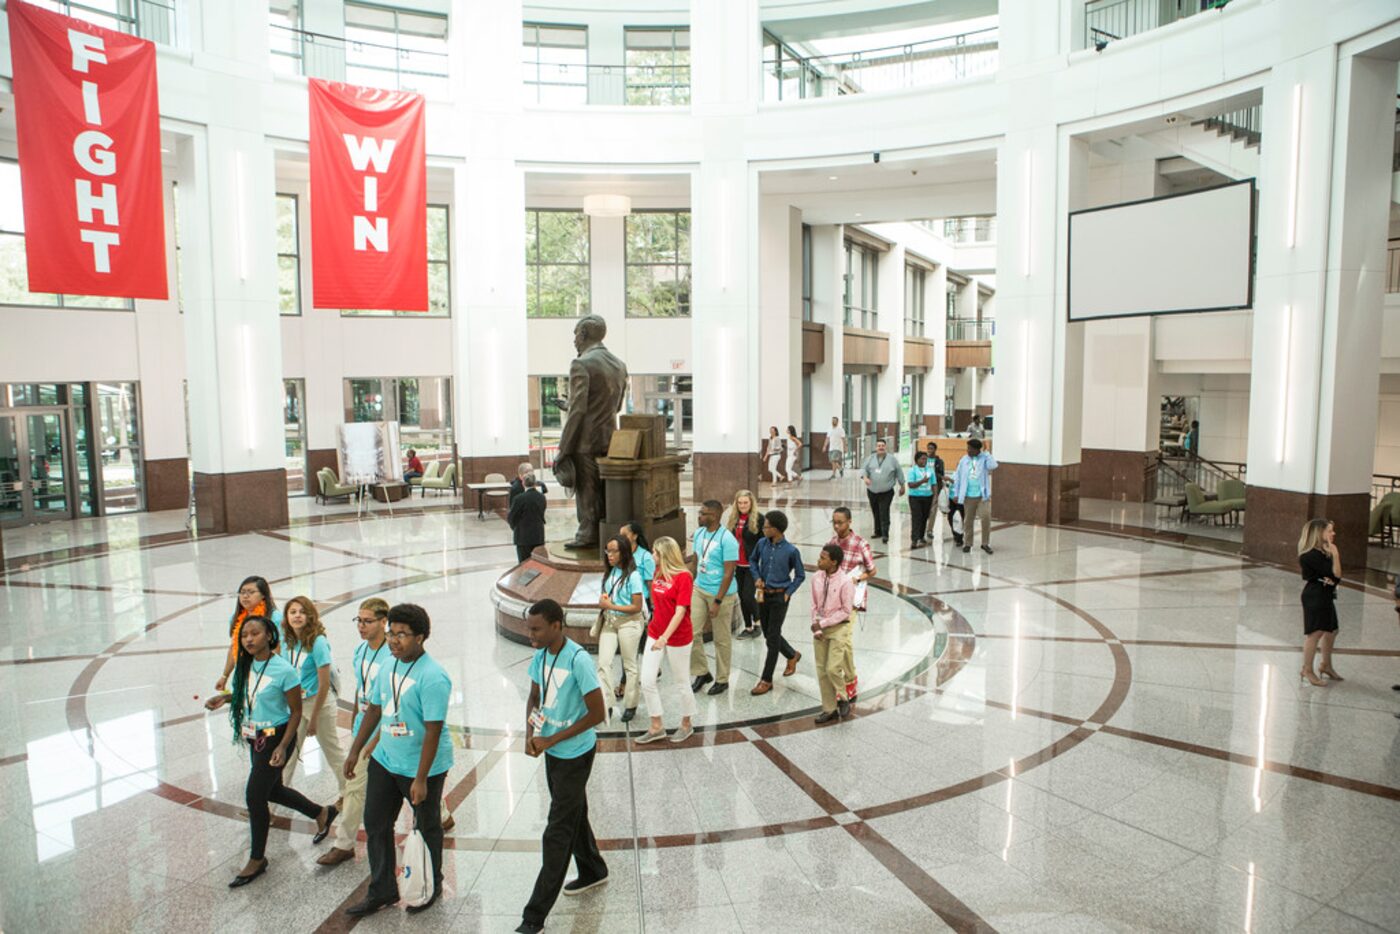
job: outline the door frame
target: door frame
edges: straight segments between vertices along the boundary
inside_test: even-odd
[[[54,405],[26,406],[0,409],[0,418],[14,418],[14,433],[19,472],[20,513],[18,519],[7,520],[11,525],[27,525],[75,518],[78,507],[75,440],[72,420],[69,416],[70,405]],[[66,510],[63,514],[40,512],[35,508],[28,417],[41,416],[56,415],[60,420],[60,432],[62,439],[61,459]]]

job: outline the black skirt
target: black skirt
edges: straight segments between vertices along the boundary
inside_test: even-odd
[[[1304,636],[1319,632],[1335,632],[1339,629],[1335,601],[1335,589],[1324,585],[1311,583],[1304,588],[1302,595],[1302,602],[1304,613]]]

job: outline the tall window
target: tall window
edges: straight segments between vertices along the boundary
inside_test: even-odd
[[[269,0],[269,35],[271,66],[274,72],[289,75],[298,75],[304,73],[304,51],[300,0]]]
[[[425,463],[431,459],[450,463],[453,440],[451,377],[403,377],[394,378],[345,379],[343,383],[344,417],[347,422],[396,421],[400,424],[401,447],[405,450],[413,448]]]
[[[342,310],[342,316],[365,316],[442,317],[450,316],[450,244],[448,206],[429,204],[427,208],[427,265],[429,300],[428,312],[377,310]]]
[[[878,294],[878,254],[874,249],[847,239],[845,243],[846,263],[843,322],[845,326],[872,329],[878,328],[877,298]]]
[[[626,103],[637,105],[688,105],[690,101],[690,33],[687,27],[663,28],[629,28],[625,36]]]
[[[904,301],[905,309],[905,335],[922,338],[925,334],[925,291],[927,271],[923,267],[912,264],[906,264]]]
[[[448,94],[448,61],[447,44],[448,22],[447,16],[348,2],[344,7],[345,25],[346,80],[352,83],[414,91],[444,97]]]
[[[130,310],[134,307],[132,300],[124,298],[91,296],[77,296],[30,292],[28,284],[19,164],[14,161],[0,159],[0,304],[71,307]]]
[[[802,276],[802,321],[813,321],[812,283],[813,279],[812,262],[812,234],[810,225],[803,224],[801,230]]]
[[[276,194],[276,222],[279,312],[283,315],[301,315],[298,204],[297,196],[289,194]]]
[[[913,436],[917,437],[925,415],[925,396],[926,374],[922,373],[917,373],[909,375],[909,380],[911,387],[911,431]]]
[[[690,260],[690,215],[688,211],[642,212],[627,215],[625,226],[626,302],[628,315],[636,317],[685,317],[690,315],[691,267]]]
[[[542,104],[586,104],[588,100],[588,31],[586,26],[571,26],[525,23],[523,29],[523,65],[527,99]]]
[[[140,36],[158,43],[175,44],[175,0],[40,0],[39,5],[83,21],[110,29]]]
[[[527,317],[579,317],[590,312],[590,219],[580,211],[532,210],[526,212]]]

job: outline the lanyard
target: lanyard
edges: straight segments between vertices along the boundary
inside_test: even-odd
[[[245,706],[249,716],[251,716],[255,704],[255,700],[262,680],[271,659],[270,658],[263,663],[262,669],[257,671],[257,677],[253,684],[251,691],[245,696]]]
[[[542,711],[548,708],[548,692],[549,688],[552,684],[552,676],[562,651],[562,648],[560,653],[556,654],[542,685],[541,700],[538,710]],[[574,663],[581,648],[578,648],[571,658],[570,669]]]
[[[708,565],[708,555],[713,548],[716,540],[724,531],[723,526],[710,535],[703,551],[699,557],[699,562],[702,570]],[[701,530],[697,530],[697,537]]]
[[[360,677],[356,687],[355,707],[358,709],[362,690],[367,682],[368,672],[373,668],[373,664],[384,647],[385,642],[381,642],[380,646],[375,650],[374,655],[366,659],[363,655],[360,666]]]
[[[394,670],[391,674],[391,691],[394,703],[394,713],[401,723],[403,719],[399,704],[399,699],[404,685],[415,664],[424,656],[420,654],[408,667],[400,680],[397,675],[399,660],[395,660]]]
[[[300,662],[305,649],[299,642],[292,651],[290,662],[294,670],[300,675]]]

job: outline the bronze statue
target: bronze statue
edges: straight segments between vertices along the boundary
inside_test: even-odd
[[[602,345],[606,332],[606,321],[598,315],[589,315],[580,319],[575,328],[573,341],[578,355],[570,365],[568,396],[557,403],[566,413],[554,469],[555,476],[562,485],[575,491],[579,524],[576,536],[564,546],[573,549],[596,547],[599,543],[599,520],[603,511],[603,489],[599,473],[598,458],[606,454],[625,397],[628,377],[626,365]]]

